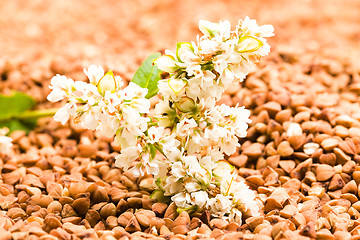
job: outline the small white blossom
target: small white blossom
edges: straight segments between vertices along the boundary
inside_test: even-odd
[[[228,197],[223,195],[224,194],[217,194],[215,197],[208,200],[207,205],[208,205],[210,209],[210,213],[215,216],[219,217],[223,217],[224,215],[229,214],[232,208],[232,202]]]
[[[53,90],[51,92],[48,96],[47,99],[52,102],[56,102],[61,100],[65,98],[72,90],[73,84],[74,86],[74,82],[73,80],[61,75],[58,74],[51,79],[51,84],[49,88]]]
[[[209,199],[208,194],[204,191],[196,191],[198,192],[193,192],[192,191],[191,196],[193,199],[194,204],[198,206],[200,208],[201,208],[206,204]]]
[[[170,107],[170,105],[169,101],[166,101],[160,100],[158,104],[155,107],[155,117],[158,121],[158,125],[161,127],[169,127],[173,125],[176,117],[176,111],[174,108]]]
[[[172,175],[176,177],[176,181],[180,179],[185,177],[186,172],[184,168],[183,169],[183,164],[180,162],[177,162],[173,163],[171,167],[171,171]]]
[[[91,84],[96,85],[97,85],[99,81],[104,75],[104,71],[102,67],[101,66],[91,65],[88,69],[84,68],[83,70],[84,72],[88,78]]]
[[[152,161],[151,162],[149,154],[143,154],[140,162],[135,165],[131,170],[134,176],[135,177],[140,178],[138,177],[142,177],[146,174],[148,174],[157,175],[159,172],[159,167],[158,162],[154,160]]]
[[[187,191],[187,192],[191,193],[197,191],[201,189],[201,186],[195,179],[188,182],[186,182],[185,181],[184,186]]]
[[[166,183],[164,187],[165,191],[164,195],[167,196],[173,195],[182,191],[184,187],[182,181],[177,179],[175,176],[170,176],[166,178]]]
[[[179,193],[173,196],[171,199],[177,206],[183,208],[187,207],[187,203],[191,201],[190,196],[188,193],[180,192],[182,193]]]
[[[242,223],[242,212],[239,210],[235,208],[232,208],[229,215],[229,221],[231,222],[235,222],[239,223],[240,226]]]
[[[64,125],[68,120],[69,120],[70,116],[74,116],[76,112],[76,105],[72,103],[67,103],[56,112],[54,116],[54,120],[60,122]]]
[[[159,142],[161,138],[162,137],[164,132],[164,128],[162,127],[157,127],[153,126],[148,129],[148,131],[149,143],[153,144]]]
[[[134,160],[135,160],[138,158],[141,151],[141,150],[139,146],[132,146],[121,150],[121,153],[117,156],[116,157],[115,166],[123,169],[126,170],[130,167]]]
[[[258,216],[259,214],[260,209],[255,200],[255,195],[253,191],[249,189],[249,188],[245,183],[244,181],[239,182],[237,181],[233,181],[228,192],[228,193],[233,195],[233,201],[235,202],[243,208],[244,212],[248,212],[253,216]]]
[[[196,127],[197,127],[197,124],[194,119],[190,119],[184,118],[184,119],[180,121],[177,125],[176,129],[177,135],[181,137],[185,137],[191,135]]]
[[[143,88],[140,87],[140,86],[133,82],[130,82],[129,85],[120,92],[122,99],[127,100],[131,100],[135,98],[139,99],[143,98],[147,95],[148,91],[147,89]]]

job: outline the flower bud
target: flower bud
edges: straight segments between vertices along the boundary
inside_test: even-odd
[[[188,42],[179,42],[181,43],[177,43],[176,55],[177,59],[183,62],[187,60],[187,58],[190,62],[192,59],[197,57],[194,53],[194,49],[192,45]]]
[[[245,53],[254,52],[258,50],[259,48],[263,46],[263,43],[259,40],[253,37],[249,36],[244,36],[240,38],[238,43],[236,47],[236,51],[237,51],[240,53]]]
[[[205,35],[206,35],[210,37],[214,37],[216,33],[220,32],[219,31],[219,24],[204,20],[200,20],[199,23],[199,28],[201,32]]]
[[[178,79],[172,78],[168,80],[168,84],[171,89],[172,89],[175,94],[177,94],[181,92],[185,87],[187,85],[187,81],[185,81],[181,79]]]
[[[234,170],[234,167],[227,162],[225,161],[219,161],[218,163],[217,161],[217,166],[213,169],[213,173],[217,181],[221,182],[222,180],[223,179],[230,176],[232,171]]]
[[[198,109],[196,103],[191,99],[187,97],[183,97],[177,102],[175,102],[175,104],[176,108],[182,112],[187,113],[193,113],[197,112]]]
[[[175,61],[173,57],[169,55],[165,55],[156,59],[154,62],[159,69],[166,72],[171,73],[175,72],[179,67],[177,66]]]
[[[104,95],[106,91],[115,92],[116,88],[116,83],[114,75],[112,71],[108,71],[99,81],[97,85],[97,88],[98,90],[101,95]]]

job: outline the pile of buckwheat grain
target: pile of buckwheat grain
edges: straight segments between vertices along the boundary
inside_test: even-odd
[[[354,55],[343,53],[328,46],[320,51],[313,51],[321,47],[311,41],[303,51],[289,45],[279,44],[274,40],[272,53],[262,60],[256,71],[250,74],[242,84],[230,88],[219,102],[232,106],[243,105],[251,111],[251,122],[247,137],[241,140],[241,147],[238,152],[227,159],[264,204],[260,217],[251,217],[245,220],[242,225],[211,217],[207,212],[189,215],[184,211],[179,215],[174,204],[157,203],[150,199],[153,178],[149,176],[137,179],[130,174],[114,167],[114,158],[120,150],[109,139],[98,136],[94,132],[56,123],[50,118],[41,119],[36,129],[27,135],[21,131],[15,131],[10,135],[14,140],[15,155],[0,155],[0,239],[165,239],[252,239],[256,240],[279,239],[360,239],[360,66]],[[32,54],[34,49],[24,51],[12,59],[8,53],[0,58],[0,93],[7,93],[14,89],[34,95],[40,109],[57,106],[46,101],[49,82],[52,76],[58,73],[67,75],[76,80],[85,80],[86,76],[82,72],[84,65],[101,55],[99,62],[129,80],[136,68],[135,64],[145,58],[146,52],[158,48],[160,43],[153,44],[155,36],[151,35],[150,47],[144,52],[132,56],[132,51],[126,50],[120,59],[131,59],[123,65],[119,64],[115,49],[113,55],[104,57],[99,49],[86,48],[84,52],[71,54],[72,47],[63,55]],[[356,37],[359,31],[355,24],[352,30],[342,31],[346,35],[338,37],[350,46],[355,46],[351,36]],[[156,20],[156,6],[161,9],[161,3],[144,6],[144,15]],[[297,27],[290,24],[282,26],[280,17],[271,22],[269,15],[263,23],[270,23],[284,31]],[[134,40],[133,46],[147,46],[143,37],[136,43],[138,35],[131,33],[128,42]],[[164,42],[164,49],[181,39],[177,35]],[[308,23],[310,29],[317,30],[305,16],[296,16]],[[318,23],[325,20],[320,16],[332,16],[332,11],[319,14]],[[254,1],[250,9],[262,9],[259,1]],[[26,32],[33,36],[37,30],[30,26]],[[183,34],[191,38],[194,30],[190,29]],[[211,13],[211,5],[204,8],[204,13]],[[274,1],[273,9],[283,1]],[[166,14],[159,10],[163,20]],[[334,42],[338,41],[332,36],[329,41]],[[217,3],[212,9],[224,5]],[[306,43],[298,41],[297,47]],[[9,3],[4,9],[12,9]],[[46,32],[51,30],[39,27]]]

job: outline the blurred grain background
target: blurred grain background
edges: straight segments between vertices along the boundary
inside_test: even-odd
[[[17,65],[24,64],[33,69],[50,64],[56,58],[58,62],[81,60],[81,65],[87,65],[93,63],[104,65],[114,68],[123,73],[132,75],[140,62],[150,53],[168,48],[173,50],[177,41],[193,41],[198,33],[197,26],[199,19],[205,19],[214,21],[223,20],[229,20],[234,26],[239,19],[248,16],[257,20],[259,24],[270,24],[274,25],[276,36],[269,40],[274,52],[278,49],[286,49],[291,51],[323,53],[327,55],[342,55],[354,60],[359,59],[360,45],[360,0],[256,0],[252,1],[238,0],[151,0],[135,0],[131,1],[123,0],[52,0],[2,0],[0,8],[0,53],[2,65],[7,61],[11,61]]]

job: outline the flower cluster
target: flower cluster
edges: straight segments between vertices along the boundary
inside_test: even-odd
[[[115,75],[110,71],[105,74],[103,68],[92,65],[87,69],[83,70],[90,80],[90,84],[80,81],[74,81],[64,76],[58,75],[54,76],[51,80],[51,87],[52,91],[47,97],[49,101],[56,102],[65,98],[69,101],[55,113],[54,119],[64,124],[68,121],[70,117],[74,117],[74,122],[87,129],[97,130],[106,137],[115,137],[115,141],[124,149],[130,146],[136,145],[138,136],[142,136],[147,129],[149,118],[143,116],[143,114],[149,113],[150,103],[145,97],[147,93],[147,89],[142,88],[132,82],[126,87],[122,89],[123,83],[120,77]]]
[[[269,37],[273,36],[273,27],[269,25],[258,26],[255,20],[250,20],[247,16],[244,20],[240,20],[235,31],[231,31],[230,23],[226,21],[218,23],[214,23],[207,21],[200,21],[199,28],[204,35],[197,38],[197,42],[185,42],[177,43],[176,53],[166,50],[166,54],[158,59],[156,63],[159,68],[164,71],[170,73],[171,77],[159,83],[160,93],[176,101],[182,93],[194,100],[202,100],[210,105],[214,105],[226,88],[235,81],[243,81],[247,74],[254,69],[255,64],[260,60],[261,56],[267,55],[270,51],[270,47],[267,43],[265,37]]]
[[[165,55],[157,59],[154,63],[162,70],[169,73],[170,77],[159,82],[158,86],[162,99],[155,108],[155,116],[158,120],[159,126],[171,129],[171,141],[158,142],[163,149],[169,171],[166,176],[156,176],[159,189],[163,191],[165,196],[172,196],[172,199],[180,209],[193,210],[197,211],[207,209],[214,215],[234,221],[239,221],[244,212],[250,215],[257,215],[259,208],[254,200],[255,196],[243,181],[239,181],[232,173],[232,167],[224,161],[224,154],[229,155],[233,154],[239,145],[238,139],[246,136],[250,112],[242,107],[231,107],[226,105],[214,106],[227,87],[236,82],[242,81],[259,60],[261,56],[268,55],[270,48],[265,38],[273,35],[273,29],[272,25],[258,26],[255,21],[245,17],[245,21],[239,21],[235,31],[231,31],[229,22],[212,23],[207,21],[200,21],[199,28],[204,35],[197,38],[197,43],[178,42],[175,54],[166,49]]]
[[[13,139],[11,138],[6,136],[6,135],[9,131],[9,129],[7,128],[3,128],[1,129],[0,130],[0,153],[4,153],[5,154],[9,153],[13,145],[12,143]]]
[[[59,110],[54,117],[57,121],[64,123],[71,117],[85,128],[97,130],[109,137],[114,136],[114,141],[121,146],[121,152],[116,158],[116,166],[132,172],[135,177],[150,173],[154,176],[156,187],[152,197],[162,199],[169,197],[177,206],[179,211],[185,210],[190,212],[208,210],[212,215],[233,221],[241,222],[244,213],[248,216],[259,215],[259,207],[255,200],[255,194],[237,175],[232,166],[226,162],[225,155],[232,155],[239,146],[239,138],[245,138],[251,112],[243,107],[222,105],[215,104],[227,87],[237,81],[242,81],[260,58],[268,53],[270,48],[264,38],[274,35],[272,26],[258,26],[255,21],[247,18],[236,26],[236,31],[231,31],[229,22],[212,23],[200,20],[200,30],[204,35],[197,38],[197,43],[178,43],[176,53],[168,52],[154,61],[161,71],[169,73],[169,78],[157,82],[161,98],[155,106],[153,117],[149,115],[150,102],[145,97],[148,91],[132,82],[125,88],[121,80],[110,72],[105,74],[101,67],[91,66],[84,71],[91,83],[77,82],[57,74],[50,82],[52,91],[48,97],[49,101],[58,101],[66,98],[69,102]]]

